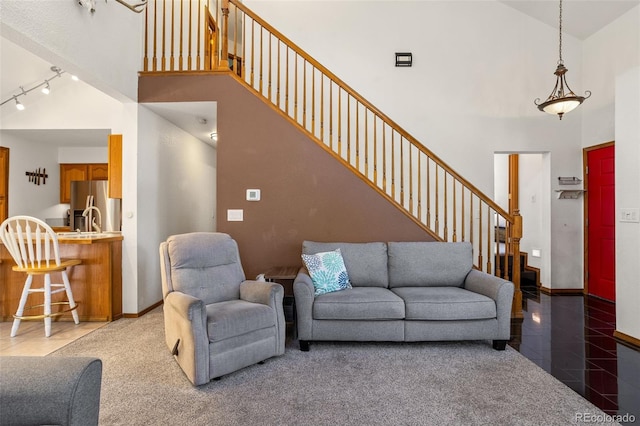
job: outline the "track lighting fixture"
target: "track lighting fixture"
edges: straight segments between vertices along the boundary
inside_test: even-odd
[[[25,109],[24,105],[21,103],[19,101],[15,95],[13,98],[15,101],[16,105],[16,109],[17,109],[21,111]]]
[[[51,66],[50,68],[55,74],[51,77],[38,84],[30,88],[26,89],[22,86],[19,86],[20,90],[20,93],[15,94],[3,101],[0,106],[13,100],[15,100],[16,108],[21,111],[25,109],[25,107],[18,99],[18,97],[25,96],[30,92],[37,89],[42,87],[41,92],[45,94],[49,94],[51,92],[50,81],[58,77],[61,77],[64,72],[62,69],[56,66]],[[71,77],[76,81],[78,80],[75,76]]]

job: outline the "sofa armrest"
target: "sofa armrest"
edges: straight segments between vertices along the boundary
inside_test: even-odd
[[[283,304],[284,292],[284,288],[281,284],[269,282],[248,280],[240,283],[240,298],[246,301],[263,304],[271,307],[274,311],[275,321],[277,328],[276,355],[282,355],[285,351],[286,327]]]
[[[268,282],[247,280],[240,284],[240,298],[243,300],[255,303],[259,303],[273,307],[282,306],[282,302],[284,295],[284,289],[281,284]]]
[[[173,354],[190,381],[195,385],[199,385],[209,382],[209,357],[206,306],[202,300],[178,291],[173,291],[166,295],[163,308],[164,312],[165,338],[167,346],[172,350],[178,350]]]
[[[465,289],[487,296],[494,300],[496,304],[496,310],[500,333],[502,339],[508,340],[510,336],[511,311],[514,291],[514,284],[511,282],[479,270],[472,269],[465,279],[464,286]]]
[[[313,319],[312,315],[315,290],[311,279],[306,268],[302,267],[299,271],[293,283],[293,288],[295,300],[296,314],[296,321],[298,336],[299,340],[312,340],[312,323]]]
[[[8,356],[0,358],[0,375],[2,382],[0,389],[0,424],[35,424],[39,425],[50,424],[77,426],[98,425],[99,416],[102,370],[102,360],[91,357],[52,357]]]

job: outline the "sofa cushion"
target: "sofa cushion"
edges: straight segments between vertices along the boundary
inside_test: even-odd
[[[455,243],[447,242],[388,242],[389,282],[389,288],[417,286],[423,287],[448,286],[462,287],[465,279],[472,268],[472,248],[470,243],[464,242]]]
[[[330,251],[340,248],[352,287],[388,287],[387,254],[387,245],[381,242],[363,243],[323,242],[303,241],[302,254],[312,254]]]
[[[388,289],[373,287],[356,287],[339,292],[329,293],[316,297],[313,306],[313,318],[317,320],[382,320],[403,319],[405,315],[405,304],[402,299]]]
[[[260,329],[274,326],[276,317],[274,309],[266,305],[258,303],[254,303],[241,300],[233,300],[206,305],[207,319],[207,331],[210,342],[215,342],[240,335]]]
[[[333,251],[314,254],[302,254],[302,259],[311,277],[314,288],[314,295],[316,296],[327,293],[352,288],[340,250],[341,249],[337,249]]]
[[[189,294],[201,300],[206,304],[239,298],[239,286],[245,277],[240,261],[237,243],[228,234],[201,232],[197,232],[170,236],[167,240],[168,250],[171,267],[171,280],[174,290]]]
[[[391,289],[394,293],[404,300],[407,320],[465,320],[488,319],[497,318],[496,305],[493,299],[471,291],[455,287],[402,287]]]

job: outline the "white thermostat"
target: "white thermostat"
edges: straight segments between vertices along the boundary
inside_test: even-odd
[[[260,189],[247,189],[246,192],[246,200],[249,201],[259,201],[261,197],[261,193]]]

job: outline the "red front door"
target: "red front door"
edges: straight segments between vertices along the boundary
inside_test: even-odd
[[[587,200],[588,216],[587,230],[588,246],[587,285],[589,294],[611,301],[615,301],[615,186],[614,145],[610,145],[587,151]]]

